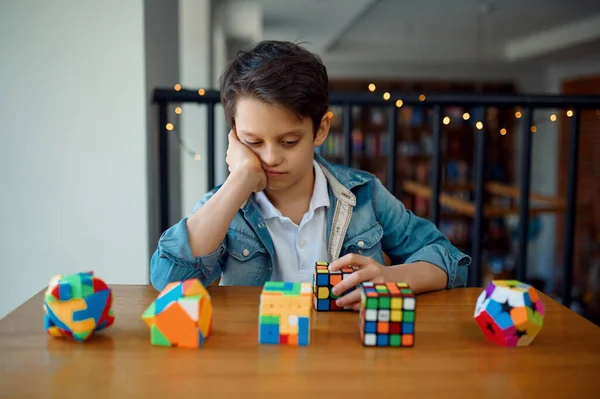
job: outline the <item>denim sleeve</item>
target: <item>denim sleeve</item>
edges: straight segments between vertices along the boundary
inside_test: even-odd
[[[189,217],[185,217],[165,231],[159,239],[157,248],[152,256],[150,264],[150,283],[160,292],[168,283],[193,278],[197,278],[207,287],[221,275],[221,263],[226,252],[227,236],[217,249],[208,255],[197,257],[192,256],[186,224]],[[204,196],[193,209],[192,214],[198,210],[216,192],[217,188]]]
[[[391,259],[393,264],[413,263],[419,261],[429,262],[439,267],[448,274],[448,283],[447,288],[466,286],[469,266],[472,259],[458,250],[449,241],[437,228],[433,223],[426,219],[417,216],[409,210],[394,196],[384,187],[380,180],[376,178],[374,190],[374,205],[377,219],[382,226],[384,231],[382,246],[384,251]]]

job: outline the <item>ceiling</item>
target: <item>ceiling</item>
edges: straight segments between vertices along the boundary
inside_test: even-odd
[[[305,42],[307,47],[321,55],[324,61],[334,69],[355,64],[368,64],[424,68],[443,66],[473,68],[492,64],[496,66],[533,65],[552,60],[570,59],[600,54],[600,0],[594,0],[392,0],[257,0],[262,8],[262,37],[268,39],[291,40]]]

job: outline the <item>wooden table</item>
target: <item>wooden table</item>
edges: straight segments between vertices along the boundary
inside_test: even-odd
[[[170,397],[258,397],[277,396],[344,398],[424,397],[455,398],[600,398],[600,329],[546,296],[542,296],[547,309],[544,327],[530,347],[504,348],[487,343],[472,317],[479,289],[457,289],[420,295],[417,299],[416,346],[412,348],[364,348],[358,337],[358,316],[356,312],[314,313],[310,347],[294,347],[258,344],[257,314],[260,287],[210,287],[215,309],[213,333],[199,350],[150,346],[149,331],[140,316],[157,294],[153,288],[146,286],[114,286],[116,323],[86,344],[48,337],[43,329],[43,293],[38,294],[0,321],[0,398]]]

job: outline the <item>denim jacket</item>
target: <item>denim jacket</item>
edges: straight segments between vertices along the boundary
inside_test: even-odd
[[[435,264],[448,274],[448,288],[466,286],[468,269],[471,259],[454,247],[429,220],[416,216],[385,188],[379,179],[369,173],[329,163],[316,153],[315,159],[321,167],[328,181],[328,188],[331,206],[326,210],[328,250],[329,262],[349,253],[365,255],[384,265],[383,251],[389,256],[393,265],[423,261]],[[161,291],[167,283],[197,277],[206,287],[221,276],[220,285],[262,285],[271,278],[275,256],[273,243],[253,195],[240,207],[233,220],[223,241],[215,251],[205,256],[194,257],[189,246],[185,217],[162,234],[151,260],[150,277],[152,285]],[[193,209],[192,214],[211,198],[220,187],[220,185],[203,196]]]

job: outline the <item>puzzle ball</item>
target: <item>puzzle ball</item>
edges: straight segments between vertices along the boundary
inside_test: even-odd
[[[212,331],[213,315],[213,308],[210,295],[199,279],[191,279],[167,284],[154,301],[141,316],[150,329],[150,339],[152,345],[169,347],[174,346],[182,348],[197,348],[201,346]]]
[[[486,339],[498,345],[509,347],[526,346],[530,344],[538,334],[542,328],[545,311],[544,306],[535,288],[527,284],[514,280],[495,280],[490,282],[486,288],[479,296],[476,305],[474,317]]]
[[[68,337],[80,342],[88,341],[95,333],[112,325],[115,319],[112,307],[112,290],[100,279],[94,276],[92,272],[83,272],[63,276],[58,274],[51,279],[45,294],[43,307],[45,312],[44,321],[46,331],[53,337]]]

